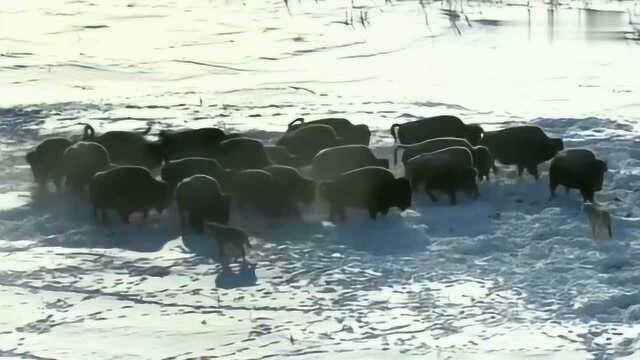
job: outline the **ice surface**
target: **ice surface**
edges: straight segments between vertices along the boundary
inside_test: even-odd
[[[384,359],[414,356],[425,359],[636,359],[640,335],[640,153],[638,146],[638,51],[623,3],[602,3],[600,9],[614,8],[623,12],[583,10],[581,2],[551,10],[538,2],[531,7],[464,3],[465,16],[456,23],[460,36],[436,4],[426,7],[428,26],[418,2],[368,3],[289,1],[290,17],[283,2],[161,1],[99,2],[79,1],[28,2],[4,0],[0,14],[0,80],[5,86],[0,105],[0,357],[61,359],[153,358],[184,359],[198,357],[252,359],[279,358],[334,359],[344,353],[352,359]],[[444,197],[436,204],[420,193],[409,211],[391,213],[372,223],[364,211],[349,211],[347,224],[330,224],[323,202],[304,208],[304,222],[262,219],[234,212],[231,222],[250,231],[254,268],[225,274],[213,260],[216,244],[204,237],[181,238],[175,210],[107,228],[94,225],[86,199],[64,195],[31,196],[34,185],[23,155],[43,138],[54,135],[79,136],[84,121],[101,131],[152,127],[151,139],[163,128],[215,126],[245,132],[272,143],[294,117],[343,116],[372,127],[374,152],[391,158],[390,124],[448,112],[491,129],[526,123],[541,125],[550,135],[564,137],[566,147],[588,147],[609,164],[604,187],[595,199],[611,211],[614,240],[594,242],[576,191],[548,201],[546,164],[539,181],[518,178],[514,169],[503,165],[497,178],[481,184],[478,202],[462,197],[459,205],[451,208]],[[369,14],[370,25],[357,24],[360,7]],[[354,27],[341,24],[345,12],[354,14]]]

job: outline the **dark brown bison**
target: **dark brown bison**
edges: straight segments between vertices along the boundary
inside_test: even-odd
[[[315,192],[316,186],[313,180],[304,178],[296,168],[280,165],[272,165],[264,168],[264,170],[271,174],[276,185],[280,188],[279,192],[286,198],[288,203],[297,203],[299,202],[309,204],[313,202],[315,198]]]
[[[473,161],[473,165],[478,171],[478,177],[480,181],[484,178],[489,179],[489,174],[491,169],[497,171],[493,158],[488,148],[484,146],[472,146],[466,139],[446,137],[427,140],[422,142],[408,145],[400,144],[396,145],[394,152],[394,162],[397,163],[397,151],[403,149],[402,161],[405,166],[408,160],[421,154],[434,152],[453,147],[463,147],[467,149],[472,153]]]
[[[110,158],[106,149],[98,143],[81,141],[69,147],[64,153],[62,161],[64,167],[66,179],[66,184],[72,191],[77,192],[83,191],[90,183],[94,175],[99,172],[110,168]]]
[[[232,182],[232,195],[237,202],[240,208],[249,208],[255,210],[264,215],[271,216],[276,216],[297,214],[297,208],[295,203],[289,198],[283,194],[282,188],[278,184],[270,173],[264,170],[252,169],[240,171],[234,174]]]
[[[151,170],[161,166],[163,159],[162,143],[149,141],[145,137],[150,131],[152,127],[148,127],[144,132],[126,131],[109,131],[100,135],[96,135],[94,129],[91,125],[85,124],[83,141],[89,141],[98,143],[106,148],[109,154],[112,163],[118,165],[124,165],[141,166]]]
[[[405,165],[408,160],[414,157],[425,153],[429,153],[452,147],[463,147],[473,151],[473,147],[469,141],[462,138],[444,137],[426,140],[418,143],[408,144],[397,144],[394,150],[394,163],[397,164],[397,155],[399,150],[403,150],[401,161]]]
[[[326,180],[331,179],[345,172],[368,166],[377,166],[389,169],[389,161],[386,159],[380,159],[376,158],[369,147],[362,145],[344,145],[321,150],[314,158],[312,162],[312,173],[314,178],[318,180]]]
[[[481,180],[485,179],[488,181],[490,177],[490,172],[493,168],[494,172],[498,170],[495,165],[493,156],[488,148],[484,146],[475,146],[473,149],[474,166],[478,171],[478,179]]]
[[[290,153],[284,146],[274,145],[265,145],[264,148],[266,152],[268,157],[273,164],[289,166],[298,166],[299,162],[296,156]]]
[[[460,190],[473,197],[478,198],[479,194],[476,178],[478,174],[477,170],[472,166],[471,154],[468,149],[460,147],[453,147],[430,153],[420,155],[409,160],[406,167],[406,175],[410,180],[412,188],[416,191],[420,184],[424,184],[425,191],[432,201],[438,201],[431,190],[443,190],[449,195],[451,204],[456,205],[456,192]]]
[[[136,211],[143,211],[146,218],[150,209],[154,208],[160,213],[170,204],[171,192],[169,186],[163,181],[154,179],[149,170],[143,167],[133,166],[120,166],[95,174],[90,184],[90,199],[94,209],[94,214],[97,222],[108,223],[107,210],[112,208],[118,212],[123,222],[129,223],[129,216]],[[100,221],[100,212],[102,216]]]
[[[421,119],[401,124],[392,124],[390,131],[395,142],[399,142],[403,144],[412,144],[435,138],[448,137],[463,138],[470,142],[474,146],[478,144],[484,131],[481,126],[474,124],[464,124],[458,117],[449,115],[442,115]]]
[[[537,180],[539,178],[538,167],[539,164],[552,159],[558,152],[564,149],[563,141],[559,138],[549,138],[542,129],[536,126],[518,126],[495,131],[486,131],[481,141],[481,145],[486,146],[490,151],[494,159],[505,165],[517,165],[520,177],[525,169]]]
[[[585,149],[568,149],[558,153],[551,162],[549,170],[549,183],[551,198],[555,197],[555,190],[559,184],[566,187],[567,191],[571,188],[579,190],[585,202],[594,202],[594,193],[601,190],[603,185],[604,175],[607,170],[607,164],[602,160],[597,159],[592,151]]]
[[[397,207],[404,211],[410,207],[412,194],[409,182],[405,177],[396,179],[390,171],[381,167],[365,167],[344,173],[333,180],[321,183],[321,192],[323,196],[330,204],[330,217],[332,221],[336,219],[346,220],[345,207],[351,207],[368,209],[370,218],[375,219],[378,213],[386,215],[391,207]]]
[[[217,241],[219,258],[223,268],[228,268],[229,264],[235,260],[241,259],[244,265],[246,262],[246,249],[251,247],[248,234],[244,230],[234,227],[222,225],[217,223],[210,222],[206,224],[206,228],[209,235]]]
[[[343,138],[338,137],[334,129],[327,125],[317,124],[305,126],[285,134],[277,141],[277,145],[284,146],[289,152],[297,157],[299,161],[299,165],[304,165],[309,164],[315,155],[322,150],[328,148],[344,144]]]
[[[234,170],[257,169],[261,169],[272,164],[264,148],[264,145],[259,141],[254,139],[243,137],[238,137],[225,140],[220,143],[215,157],[224,168]]]
[[[229,138],[222,129],[211,127],[197,129],[188,129],[177,131],[168,131],[164,130],[160,131],[159,136],[163,154],[165,160],[172,160],[190,157],[202,157],[209,158],[215,155],[219,143]]]
[[[181,181],[177,186],[175,195],[178,213],[183,231],[185,233],[189,223],[193,230],[200,232],[204,231],[204,222],[215,222],[225,224],[229,222],[231,197],[222,193],[220,186],[216,180],[209,176],[203,175],[194,175]]]
[[[213,178],[218,182],[222,189],[226,191],[230,185],[230,172],[224,169],[217,160],[198,157],[191,157],[178,160],[167,161],[161,168],[161,178],[169,184],[174,190],[178,183],[184,179],[196,175],[206,175]]]
[[[46,190],[50,179],[58,192],[62,190],[62,180],[64,176],[63,155],[66,149],[73,144],[71,141],[65,138],[59,137],[44,140],[33,150],[26,154],[26,161],[30,166],[34,180],[39,186],[40,190]]]
[[[302,118],[297,118],[288,125],[287,132],[296,130],[302,127],[321,124],[322,125],[327,125],[333,128],[338,136],[344,139],[344,144],[356,144],[368,146],[370,142],[371,132],[367,125],[362,124],[358,125],[352,124],[349,120],[342,118],[325,118],[307,122]]]

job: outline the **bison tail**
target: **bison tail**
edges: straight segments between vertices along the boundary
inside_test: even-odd
[[[390,129],[390,132],[394,140],[394,143],[398,142],[396,131],[397,131],[396,129],[400,127],[400,126],[401,125],[396,123],[392,125]]]
[[[296,118],[296,119],[292,121],[288,124],[288,128],[291,129],[297,123],[303,124],[304,122],[304,118]]]
[[[94,138],[95,136],[95,131],[93,127],[89,124],[80,122],[82,123],[77,123],[80,125],[84,125],[83,133],[83,137],[82,140],[89,140]]]
[[[152,124],[151,123],[147,123],[147,126],[145,130],[140,133],[140,134],[144,136],[148,135],[151,131],[152,127]]]

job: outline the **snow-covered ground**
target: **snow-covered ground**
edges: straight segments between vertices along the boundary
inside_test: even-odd
[[[639,43],[634,41],[634,3],[594,3],[585,11],[583,2],[564,4],[553,11],[544,4],[463,4],[464,14],[453,26],[436,3],[423,8],[416,2],[289,1],[258,2],[188,0],[111,2],[3,0],[0,10],[0,181],[0,357],[47,359],[168,358],[283,358],[334,359],[343,353],[353,359],[383,359],[413,356],[425,359],[636,359],[640,344],[640,139],[637,134],[640,106]],[[305,223],[252,218],[234,212],[231,221],[252,233],[251,260],[257,267],[237,275],[222,273],[211,257],[215,245],[208,238],[181,238],[174,210],[129,225],[95,226],[86,200],[63,194],[31,199],[32,179],[23,154],[51,134],[78,135],[80,121],[92,123],[99,131],[153,127],[153,133],[163,128],[214,126],[243,131],[272,142],[294,117],[343,116],[374,128],[374,148],[381,155],[391,157],[390,124],[442,113],[454,114],[490,129],[531,122],[564,139],[566,147],[588,147],[610,164],[604,188],[595,199],[612,214],[614,241],[594,242],[577,192],[548,201],[546,165],[541,180],[518,179],[513,168],[502,167],[498,177],[480,185],[481,199],[449,206],[445,198],[435,204],[419,193],[412,209],[370,222],[364,212],[350,211],[347,224],[329,224],[322,202],[305,209]],[[342,23],[353,15],[353,26]]]

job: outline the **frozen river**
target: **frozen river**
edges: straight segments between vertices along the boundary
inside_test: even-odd
[[[593,3],[575,2],[552,7],[541,2],[424,4],[414,1],[274,1],[56,1],[4,0],[0,8],[0,259],[0,356],[37,359],[222,358],[245,359],[285,358],[334,359],[339,356],[361,359],[417,357],[423,359],[636,359],[640,344],[640,155],[638,128],[640,117],[640,46],[634,27],[640,16],[632,2]],[[209,258],[213,244],[205,239],[182,241],[174,210],[131,225],[95,226],[86,200],[63,196],[36,203],[31,200],[32,179],[23,154],[49,134],[80,135],[79,122],[89,122],[99,131],[152,127],[152,137],[162,128],[217,126],[250,133],[265,141],[272,142],[293,118],[345,117],[373,128],[375,152],[390,157],[392,142],[388,130],[391,124],[447,112],[490,129],[525,123],[540,125],[550,135],[564,137],[566,147],[588,147],[608,162],[610,170],[597,200],[612,212],[615,241],[593,242],[576,192],[548,202],[546,166],[539,183],[529,177],[519,180],[513,168],[503,167],[497,179],[480,185],[480,200],[451,207],[417,194],[412,209],[372,222],[355,210],[346,224],[331,224],[322,204],[305,209],[305,224],[232,216],[232,223],[247,227],[253,237],[251,259],[257,266],[254,279],[247,275],[245,286],[227,290],[215,285],[222,280],[219,266]]]

